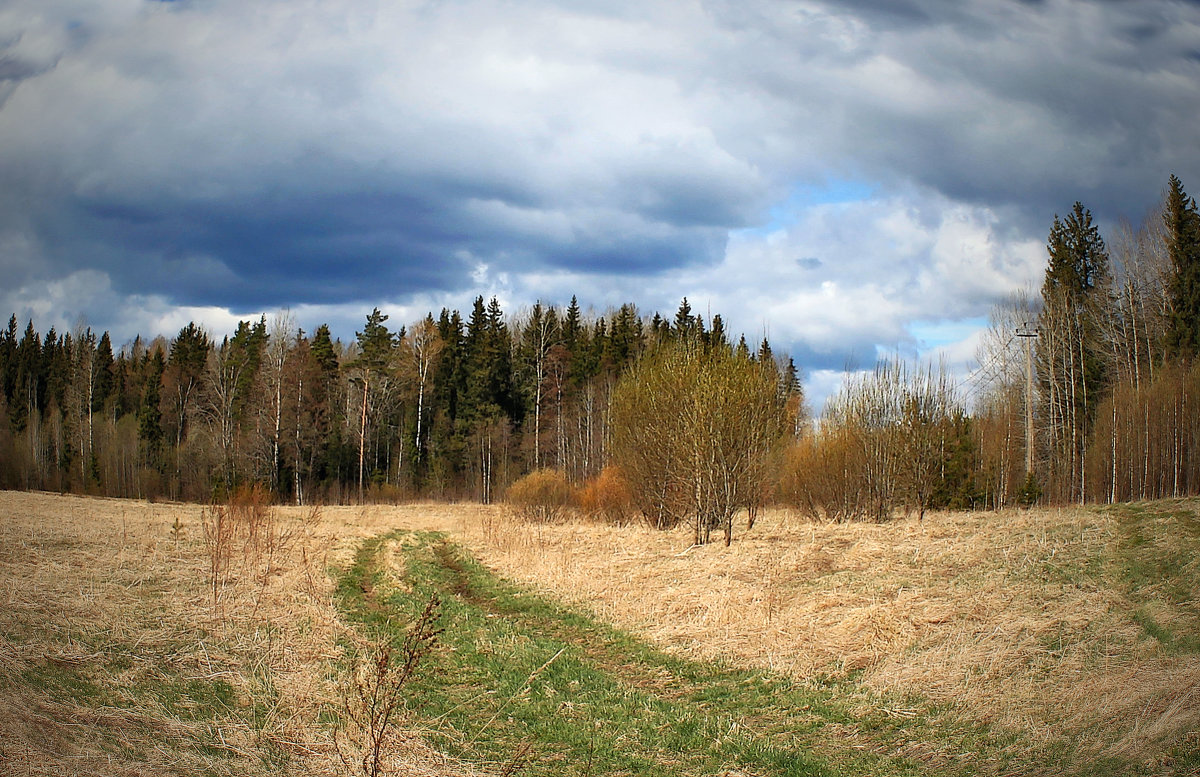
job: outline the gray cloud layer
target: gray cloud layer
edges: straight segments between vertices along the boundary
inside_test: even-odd
[[[1200,171],[1195,125],[1200,112],[1200,10],[1195,4],[1163,1],[807,2],[363,2],[359,0],[179,0],[13,0],[0,13],[0,265],[11,291],[0,302],[54,315],[72,307],[102,325],[104,312],[52,292],[51,283],[87,271],[111,285],[110,300],[137,294],[173,305],[249,310],[450,297],[475,291],[481,273],[507,275],[513,300],[603,286],[649,305],[702,293],[753,328],[768,310],[774,327],[812,358],[901,340],[913,320],[980,316],[990,301],[1036,275],[1050,216],[1080,198],[1102,218],[1139,218],[1173,171],[1189,183]],[[863,205],[830,208],[823,201],[847,182],[873,191]],[[793,201],[797,190],[814,192],[806,204]]]

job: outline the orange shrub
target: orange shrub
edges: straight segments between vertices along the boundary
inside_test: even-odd
[[[585,483],[579,493],[580,507],[589,518],[601,520],[618,525],[624,525],[632,520],[634,508],[630,489],[619,468],[611,465],[604,468],[599,475]]]
[[[844,431],[835,429],[799,441],[785,453],[778,489],[779,499],[812,520],[844,521],[865,516],[867,511],[861,463],[850,438]]]

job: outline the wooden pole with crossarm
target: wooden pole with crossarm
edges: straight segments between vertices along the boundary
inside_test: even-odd
[[[1025,339],[1026,371],[1026,399],[1025,403],[1026,417],[1025,445],[1026,451],[1025,470],[1027,479],[1033,471],[1033,453],[1034,449],[1033,438],[1033,374],[1031,340],[1038,337],[1039,332],[1036,326],[1032,326],[1028,321],[1016,330],[1016,336]]]

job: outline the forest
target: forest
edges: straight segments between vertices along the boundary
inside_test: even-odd
[[[1172,175],[1160,206],[1139,226],[1122,226],[1106,241],[1081,202],[1051,224],[1043,284],[996,307],[979,358],[978,380],[969,395],[940,366],[884,360],[871,372],[851,376],[815,420],[806,411],[800,377],[791,358],[729,334],[719,313],[706,322],[684,299],[673,316],[645,315],[630,303],[600,315],[584,312],[574,297],[565,307],[540,303],[514,313],[478,296],[467,313],[448,309],[399,325],[375,308],[350,343],[334,338],[326,324],[306,333],[288,312],[241,322],[232,334],[218,337],[192,322],[172,337],[138,338],[120,347],[81,323],[70,332],[40,331],[12,316],[0,337],[0,487],[206,502],[250,484],[265,488],[280,502],[300,504],[434,499],[499,501],[514,482],[548,469],[579,492],[614,479],[649,489],[631,446],[653,438],[661,451],[713,430],[721,412],[730,426],[763,406],[772,417],[748,443],[762,455],[744,465],[749,478],[721,510],[779,501],[823,520],[872,519],[940,507],[996,509],[1015,504],[1120,501],[1200,493],[1200,315],[1200,221],[1195,202]],[[770,378],[759,405],[727,402],[718,394],[694,395],[712,411],[701,426],[653,437],[679,410],[671,401],[638,404],[637,386],[671,392],[683,389],[652,374],[678,350],[695,355],[695,385],[717,386],[705,377],[751,364]],[[640,503],[648,523],[674,525],[679,515],[667,521]],[[724,392],[742,392],[749,383],[726,380]],[[716,448],[703,453],[711,464],[727,454]]]

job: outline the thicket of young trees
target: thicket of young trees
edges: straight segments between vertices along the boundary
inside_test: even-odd
[[[684,300],[672,321],[659,315],[644,319],[630,303],[604,316],[586,315],[574,299],[564,309],[538,304],[513,316],[505,315],[497,302],[477,298],[467,316],[448,310],[396,329],[381,311],[373,310],[353,342],[341,343],[322,325],[310,334],[300,330],[288,314],[240,323],[233,334],[219,339],[192,323],[171,339],[136,340],[116,350],[108,336],[83,327],[67,333],[39,333],[30,321],[21,331],[14,316],[0,335],[0,487],[84,491],[103,495],[207,500],[248,482],[266,485],[283,501],[348,501],[425,496],[493,501],[518,477],[536,469],[557,469],[575,484],[597,476],[608,462],[612,432],[611,393],[623,371],[661,343],[684,339],[737,352],[750,361],[765,360],[800,391],[790,359],[777,366],[767,342],[753,355],[743,341],[733,347],[719,314],[706,323]]]
[[[994,311],[981,356],[973,407],[968,415],[963,395],[943,373],[884,363],[871,375],[850,382],[829,402],[817,432],[793,449],[783,474],[782,493],[811,515],[830,519],[885,518],[898,509],[921,512],[931,506],[996,508],[1042,500],[1058,503],[1114,501],[1188,495],[1200,492],[1200,255],[1200,214],[1178,178],[1171,176],[1162,205],[1140,228],[1121,227],[1110,248],[1084,205],[1076,203],[1065,218],[1054,217],[1047,242],[1048,262],[1039,294],[1020,294]]]
[[[753,358],[745,347],[736,350],[724,342],[702,342],[695,338],[681,337],[659,344],[652,353],[632,366],[617,384],[610,407],[613,419],[612,459],[625,479],[637,507],[654,527],[666,529],[690,519],[695,544],[707,544],[714,529],[723,529],[726,546],[732,541],[733,515],[743,508],[753,509],[770,498],[778,471],[777,459],[799,407],[795,375],[782,374],[770,358]]]

